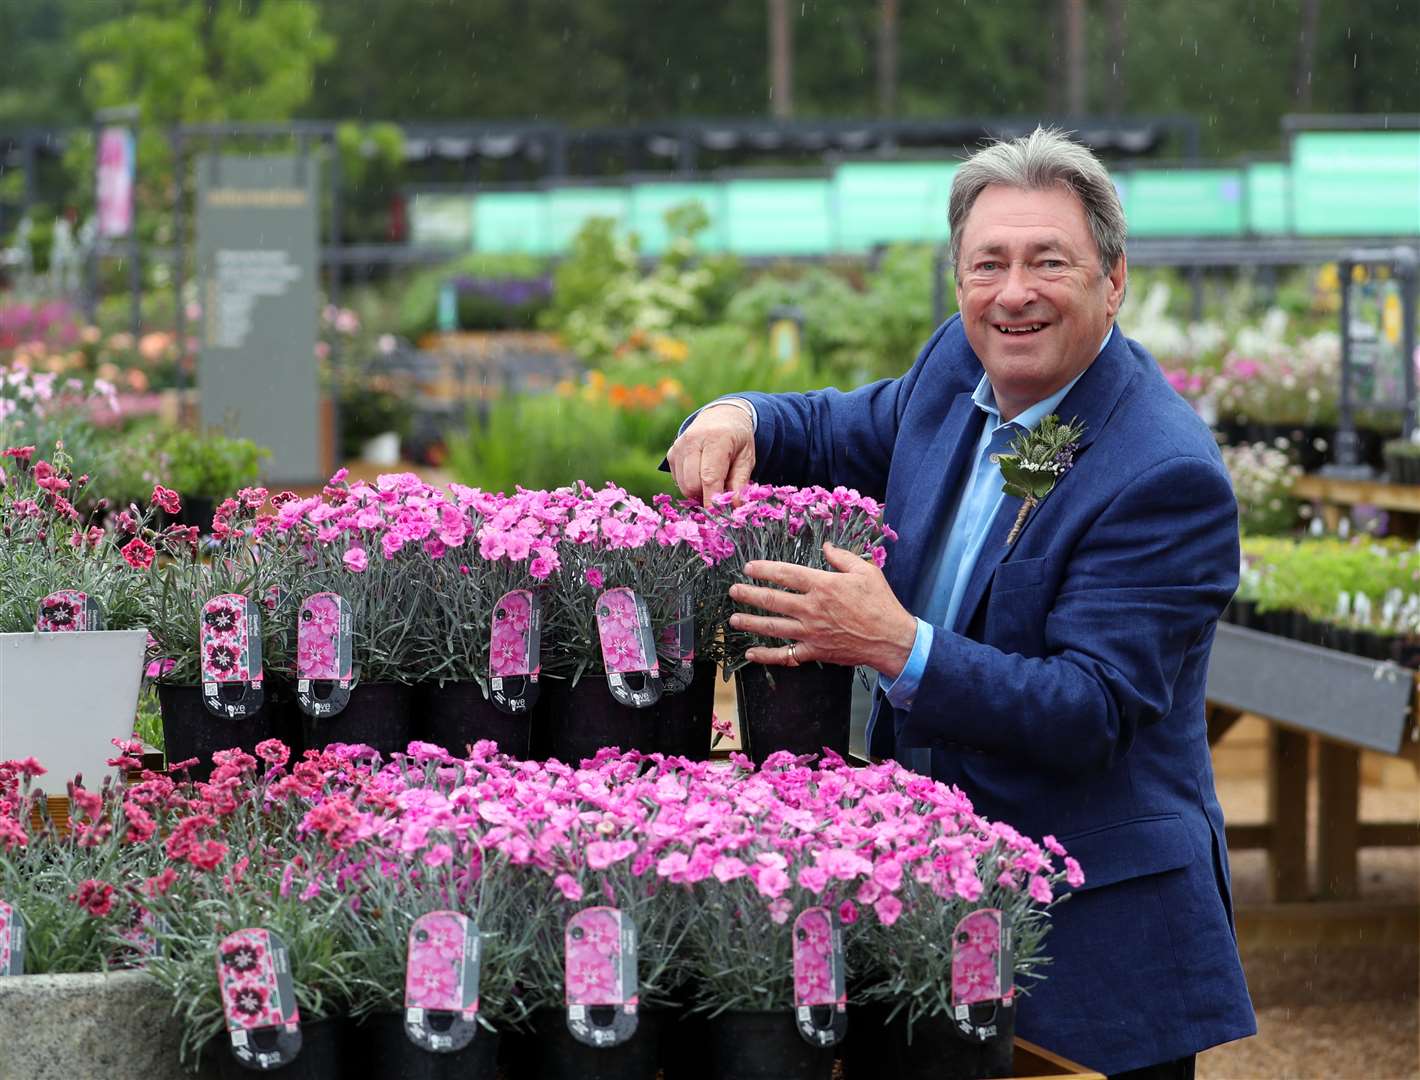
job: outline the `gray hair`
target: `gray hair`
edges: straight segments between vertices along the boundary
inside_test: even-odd
[[[1105,167],[1089,149],[1075,142],[1059,129],[1038,127],[1029,135],[1009,141],[998,141],[974,153],[954,174],[949,201],[949,221],[952,262],[958,264],[964,223],[978,196],[990,185],[1000,185],[1023,190],[1045,190],[1062,184],[1080,200],[1105,273],[1111,272],[1125,252],[1126,223],[1121,201]]]

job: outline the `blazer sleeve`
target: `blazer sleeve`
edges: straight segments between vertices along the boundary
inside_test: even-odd
[[[1010,654],[938,626],[912,709],[902,717],[899,736],[907,745],[959,744],[1046,770],[1080,774],[1109,767],[1128,750],[1138,729],[1170,715],[1175,682],[1190,651],[1208,645],[1217,620],[1236,588],[1239,566],[1236,500],[1224,472],[1214,461],[1178,456],[1134,476],[1084,534],[1069,557],[1058,593],[1046,616],[1044,657]]]
[[[757,416],[754,478],[763,483],[852,487],[869,496],[883,498],[893,450],[906,404],[945,333],[959,317],[954,316],[931,336],[909,371],[898,378],[874,382],[847,392],[832,388],[802,393],[771,394],[752,392],[734,394],[753,403]]]

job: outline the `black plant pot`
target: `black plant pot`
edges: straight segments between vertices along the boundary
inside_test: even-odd
[[[1245,599],[1235,597],[1229,605],[1230,621],[1235,625],[1246,628],[1255,628],[1258,618],[1256,609],[1257,605],[1255,600]]]
[[[359,683],[352,689],[349,702],[341,712],[333,716],[316,718],[302,714],[303,743],[307,749],[320,749],[335,743],[364,743],[384,755],[405,751],[413,736],[414,686],[390,682]]]
[[[710,1020],[713,1075],[717,1080],[831,1080],[836,1055],[833,1047],[814,1047],[799,1034],[793,1011],[787,1009],[774,1011],[728,1011],[720,1014]]]
[[[849,1013],[852,1022],[849,1034],[837,1047],[839,1060],[845,1080],[876,1080],[884,1071],[894,1054],[893,1040],[897,1030],[888,1023],[891,1006],[881,1001],[850,1004]]]
[[[656,750],[660,711],[657,705],[639,710],[622,704],[612,697],[605,676],[584,675],[573,687],[568,680],[549,679],[543,692],[547,697],[543,738],[535,739],[535,755],[552,757],[573,766],[607,746],[650,753]]]
[[[189,769],[188,774],[193,780],[206,781],[212,772],[212,753],[237,747],[253,754],[257,743],[277,736],[276,711],[270,694],[264,696],[262,706],[249,716],[240,718],[217,717],[206,709],[202,686],[159,684],[158,691],[167,761],[173,763],[198,758],[199,764]]]
[[[656,1010],[639,1010],[637,1031],[630,1040],[619,1046],[607,1048],[593,1048],[575,1040],[567,1027],[565,1013],[560,1009],[540,1009],[534,1014],[532,1038],[523,1040],[522,1053],[504,1061],[505,1074],[512,1080],[654,1080],[657,1073],[657,1051],[660,1024]]]
[[[291,1062],[278,1068],[266,1070],[251,1069],[241,1063],[232,1055],[228,1038],[224,1034],[208,1044],[208,1054],[216,1060],[218,1075],[224,1080],[251,1080],[259,1076],[271,1076],[296,1080],[342,1080],[348,1073],[342,1067],[340,1045],[346,1032],[344,1022],[335,1020],[320,1020],[301,1023],[302,1044],[300,1052]]]
[[[1278,636],[1289,636],[1291,620],[1291,613],[1287,611],[1272,610],[1260,614],[1261,629],[1266,632]]]
[[[212,532],[217,501],[213,497],[181,495],[181,509],[176,518],[177,523],[186,526],[196,526],[204,536]]]
[[[736,678],[740,733],[748,756],[758,765],[775,751],[786,750],[796,754],[820,754],[827,746],[846,758],[849,748],[853,667],[811,663],[795,668],[750,664],[738,670]]]
[[[713,1074],[710,1053],[711,1028],[709,1019],[702,1013],[690,1011],[693,996],[687,987],[683,987],[673,996],[678,1003],[675,1007],[662,1010],[651,1010],[658,1018],[658,1059],[662,1080],[710,1080]]]
[[[385,1080],[496,1080],[499,1036],[480,1027],[473,1040],[464,1049],[449,1053],[429,1052],[410,1041],[405,1031],[403,1014],[390,1012],[370,1015],[359,1026],[357,1044],[362,1051],[362,1073]]]
[[[538,706],[527,712],[514,715],[503,712],[485,697],[479,683],[471,682],[424,683],[419,685],[414,729],[416,738],[442,746],[456,757],[467,756],[469,746],[481,740],[493,740],[503,753],[522,759],[529,757],[531,731],[539,715]]]
[[[895,1029],[892,1037],[894,1070],[890,1074],[898,1080],[973,1080],[1013,1076],[1013,1045],[1016,1007],[998,1008],[996,1020],[997,1034],[985,1043],[969,1042],[959,1034],[951,1017],[943,1013],[921,1019],[912,1025],[909,1039],[904,1010],[889,1027]]]
[[[656,749],[663,754],[679,756],[696,761],[708,760],[712,735],[717,666],[708,662],[695,662],[692,683],[683,692],[664,695],[658,703],[659,718]]]

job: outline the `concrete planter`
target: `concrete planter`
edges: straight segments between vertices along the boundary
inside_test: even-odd
[[[172,999],[142,971],[56,975],[30,975],[0,978],[0,1080],[34,1080],[44,1078],[102,1077],[106,1080],[192,1080],[193,1074],[181,1069],[178,1054],[181,1027],[172,1013]]]

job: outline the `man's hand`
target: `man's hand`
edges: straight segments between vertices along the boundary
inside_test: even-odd
[[[738,490],[749,482],[755,461],[754,424],[749,414],[738,405],[721,402],[706,406],[667,452],[667,459],[677,484],[684,496],[708,506],[715,496],[726,490]]]
[[[740,584],[731,587],[730,596],[738,602],[777,613],[771,617],[736,613],[730,620],[734,628],[793,641],[788,647],[752,647],[745,655],[750,661],[770,665],[794,666],[812,660],[843,665],[865,664],[892,678],[901,673],[916,639],[917,621],[898,601],[880,570],[871,562],[826,542],[823,551],[833,571],[815,570],[795,564],[755,560],[744,565],[747,576],[795,591]]]

